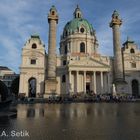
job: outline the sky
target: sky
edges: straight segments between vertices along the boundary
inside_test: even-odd
[[[33,34],[38,33],[42,41],[45,44],[46,52],[48,48],[48,25],[47,16],[50,9],[52,5],[55,5],[59,15],[59,21],[57,27],[57,49],[59,48],[60,36],[62,34],[65,24],[69,21],[73,19],[73,13],[75,9],[77,4],[78,4],[83,14],[83,17],[89,21],[93,26],[96,32],[96,34],[99,44],[99,52],[104,55],[112,56],[113,54],[112,29],[109,27],[109,23],[111,20],[111,16],[114,10],[118,11],[123,22],[123,23],[120,29],[121,33],[121,43],[125,42],[128,35],[139,47],[140,43],[140,1],[138,0],[0,0],[0,65],[9,67],[10,68],[17,73],[19,73],[19,68],[21,64],[21,57],[22,49],[25,43],[30,37]]]

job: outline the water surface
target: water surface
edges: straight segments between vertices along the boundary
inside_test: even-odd
[[[0,133],[4,131],[9,134],[10,134],[12,130],[19,131],[24,130],[29,131],[29,137],[11,137],[11,135],[7,137],[0,137],[0,140],[8,139],[9,140],[29,140],[27,139],[34,140],[140,140],[140,103],[117,103],[119,104],[113,103],[84,103],[74,103],[72,104],[45,104],[17,105],[17,112],[18,110],[17,118],[8,119],[6,118],[0,119]]]

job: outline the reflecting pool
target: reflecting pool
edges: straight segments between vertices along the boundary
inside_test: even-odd
[[[17,117],[8,119],[9,118],[0,118],[0,134],[1,135],[0,140],[8,139],[9,140],[29,140],[27,139],[34,140],[140,140],[140,103],[81,103],[73,103],[71,104],[32,104],[28,105],[24,104],[20,104],[16,106],[17,110]],[[30,136],[21,135],[21,131],[23,134],[26,130]],[[4,135],[5,132],[7,136]],[[11,135],[12,132],[12,137]]]

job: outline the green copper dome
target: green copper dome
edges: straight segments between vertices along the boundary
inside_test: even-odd
[[[77,5],[77,7],[74,12],[74,19],[70,21],[65,25],[63,33],[63,37],[65,37],[72,34],[77,33],[82,33],[87,34],[94,35],[94,30],[92,26],[86,19],[82,18],[82,12],[81,12],[79,7]]]
[[[92,26],[86,19],[80,18],[76,18],[70,21],[65,25],[63,34],[66,35],[72,34],[76,32],[87,33],[91,34],[92,36],[94,34],[94,30]]]

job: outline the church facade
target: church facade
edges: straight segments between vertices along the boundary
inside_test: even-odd
[[[98,42],[95,31],[90,23],[85,19],[84,19],[81,11],[79,7],[77,6],[73,14],[74,18],[65,25],[60,41],[60,46],[59,48],[60,54],[56,54],[56,38],[57,24],[59,19],[57,11],[55,7],[56,6],[52,6],[49,12],[48,17],[49,28],[48,47],[48,54],[46,53],[45,46],[38,35],[32,35],[30,38],[25,44],[22,50],[22,63],[20,67],[20,82],[19,93],[23,94],[27,97],[42,97],[46,98],[52,95],[64,96],[79,95],[85,95],[86,93],[103,94],[113,93],[128,94],[136,96],[140,96],[140,52],[137,46],[133,41],[128,38],[126,42],[122,46],[120,40],[120,27],[122,22],[117,11],[113,11],[112,18],[110,24],[113,34],[113,45],[114,55],[113,57],[101,55],[98,51]]]

